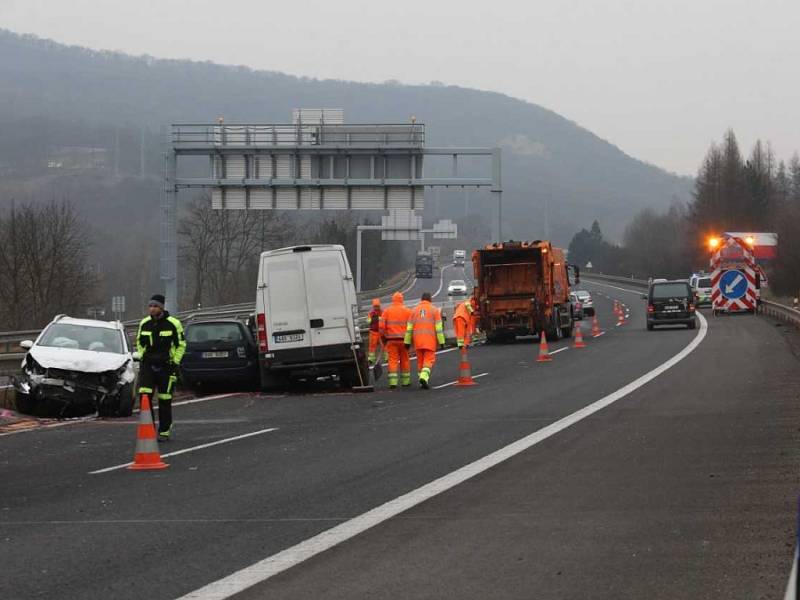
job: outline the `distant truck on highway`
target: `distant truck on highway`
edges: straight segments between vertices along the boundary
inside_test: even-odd
[[[474,294],[477,300],[481,329],[486,333],[488,342],[510,341],[519,335],[538,335],[544,331],[549,339],[571,337],[573,328],[573,311],[569,296],[570,292],[570,269],[575,273],[575,283],[579,283],[579,270],[576,266],[567,264],[563,250],[555,247],[548,241],[519,242],[511,241],[489,245],[473,252],[472,259],[476,286]]]
[[[466,259],[466,250],[454,250],[453,255],[453,264],[456,266],[464,266]]]
[[[418,252],[416,258],[415,264],[416,278],[429,279],[433,278],[433,257],[431,253],[427,252]]]

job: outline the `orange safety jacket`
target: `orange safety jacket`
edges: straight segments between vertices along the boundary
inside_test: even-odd
[[[381,334],[387,341],[404,339],[411,310],[401,302],[394,302],[384,310],[380,318],[380,330]]]
[[[425,350],[436,351],[437,345],[444,345],[445,341],[440,309],[427,301],[423,301],[412,310],[408,320],[404,342],[409,345],[413,342],[416,350]]]

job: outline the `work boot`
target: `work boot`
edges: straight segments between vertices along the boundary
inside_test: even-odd
[[[424,379],[420,379],[419,382],[419,384],[422,389],[429,389],[428,381]]]
[[[398,387],[396,385],[392,384],[393,385],[389,385],[389,389],[392,390],[394,390]]]
[[[161,442],[168,442],[170,439],[173,427],[171,424],[170,426],[167,430],[158,432],[158,441]]]

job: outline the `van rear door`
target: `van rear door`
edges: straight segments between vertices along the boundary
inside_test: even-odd
[[[345,286],[354,284],[346,279],[347,274],[343,254],[340,250],[330,249],[323,249],[302,253],[308,301],[308,312],[311,344],[316,357],[321,357],[325,354],[318,351],[324,347],[347,344],[349,350],[351,334],[348,329],[352,314],[352,309]]]
[[[311,347],[311,340],[306,300],[306,291],[304,269],[302,257],[304,253],[287,253],[265,257],[262,269],[267,287],[262,290],[266,311],[267,333],[270,351],[294,350]]]

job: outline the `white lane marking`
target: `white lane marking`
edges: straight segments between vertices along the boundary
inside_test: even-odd
[[[417,279],[418,278],[414,277],[410,284],[404,289],[400,292],[404,294],[413,288],[417,283]]]
[[[695,337],[687,346],[667,361],[614,392],[527,436],[444,476],[295,545],[220,579],[184,596],[180,600],[224,600],[342,543],[474,477],[566,429],[630,394],[651,381],[674,366],[696,349],[706,336],[708,327],[706,319],[699,315],[701,319],[700,327]]]
[[[457,380],[455,381],[449,382],[438,386],[434,386],[433,390],[436,390],[444,388],[455,385],[459,382]],[[473,379],[475,379],[483,377],[489,375],[488,371],[483,373],[472,376]]]
[[[172,406],[174,407],[204,402],[212,400],[222,399],[239,395],[243,395],[239,393],[224,393],[226,394],[221,394],[196,398],[191,399],[177,402],[173,402]]]
[[[565,347],[567,346],[551,351],[549,354],[551,355],[556,354],[563,351],[569,350],[569,347]]]
[[[432,296],[432,298],[436,298],[441,292],[443,287],[444,275],[445,270],[449,269],[451,265],[444,265],[440,270],[440,281],[439,286],[437,290]]]
[[[786,591],[784,596],[784,600],[797,600],[797,587],[798,551],[796,548],[793,558],[792,567]]]
[[[169,453],[161,454],[162,458],[171,457],[223,444],[278,430],[276,428],[269,428],[224,439],[204,444],[183,449]],[[121,469],[125,468],[134,463],[129,462],[127,463],[118,465],[89,472],[89,474],[99,474]]]
[[[605,335],[606,332],[605,331],[601,331],[600,333],[592,335],[593,338],[595,338],[599,337],[603,335]]]

